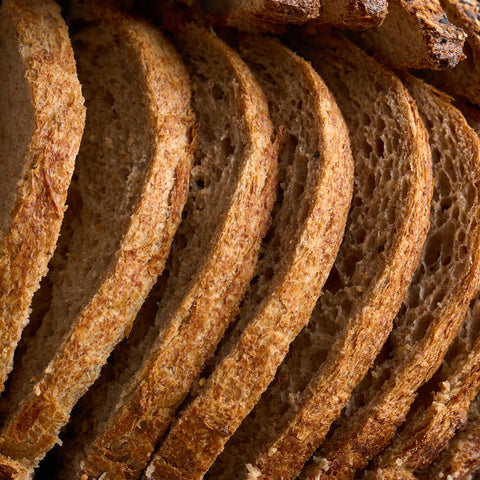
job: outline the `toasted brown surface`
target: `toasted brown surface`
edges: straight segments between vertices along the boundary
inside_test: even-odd
[[[452,23],[464,30],[467,35],[464,52],[467,58],[460,62],[455,68],[446,70],[441,72],[429,72],[425,78],[450,94],[459,96],[466,99],[475,104],[480,105],[480,4],[474,0],[441,0],[442,5]]]
[[[273,378],[276,370],[286,354],[290,343],[307,321],[333,262],[342,238],[351,194],[353,170],[347,129],[332,96],[311,66],[275,40],[249,36],[241,41],[240,52],[254,72],[267,96],[272,119],[276,127],[285,126],[285,142],[279,165],[280,179],[279,201],[274,208],[273,223],[263,247],[263,255],[258,268],[258,275],[244,301],[236,328],[222,346],[212,375],[207,379],[204,387],[179,417],[153,457],[146,471],[145,478],[202,478],[222,449],[225,443],[252,408]]]
[[[373,470],[412,471],[427,467],[437,455],[442,450],[458,428],[465,422],[470,403],[480,389],[480,300],[478,296],[471,303],[461,329],[446,355],[441,368],[433,378],[431,383],[421,390],[407,418],[405,426],[388,447],[374,460]],[[480,131],[480,110],[464,107],[462,110],[468,122],[478,135]]]
[[[95,412],[83,420],[84,438],[75,437],[66,447],[65,454],[75,457],[61,477],[95,479],[106,471],[105,480],[138,479],[155,447],[168,427],[176,410],[198,378],[205,363],[213,353],[226,328],[238,311],[238,305],[253,275],[262,239],[268,227],[277,184],[277,147],[272,143],[273,129],[265,97],[250,71],[235,52],[211,32],[192,24],[182,27],[174,41],[183,55],[194,86],[193,105],[199,124],[199,145],[195,156],[189,195],[182,222],[174,242],[167,270],[168,278],[161,290],[157,318],[146,339],[132,342],[117,354],[127,357],[114,372],[115,378],[108,387],[91,398],[86,410]],[[107,407],[95,413],[102,401]],[[139,321],[133,327],[146,330]]]
[[[452,343],[465,316],[469,303],[477,292],[480,279],[480,229],[478,223],[480,212],[480,193],[477,187],[480,176],[480,145],[478,137],[458,110],[451,105],[449,98],[414,77],[406,77],[407,87],[417,103],[421,117],[428,129],[435,181],[429,231],[420,262],[405,301],[394,323],[394,328],[384,351],[368,375],[353,393],[349,405],[333,431],[315,455],[315,462],[306,468],[300,478],[352,478],[356,470],[361,469],[391,440],[396,429],[404,420],[419,387],[431,378],[440,365],[448,347]]]
[[[454,67],[463,57],[462,51],[466,34],[454,25],[450,23],[438,0],[390,0],[388,4],[388,14],[381,26],[366,30],[359,38],[368,51],[385,63],[397,69],[407,70],[412,68],[441,70]]]
[[[54,251],[65,209],[65,202],[85,122],[85,111],[72,50],[66,26],[55,3],[48,0],[37,1],[29,0],[17,1],[5,0],[0,7],[0,155],[2,159],[0,169],[0,187],[2,192],[0,203],[0,391],[13,365],[13,354],[29,316],[32,297],[47,269],[47,264]]]
[[[306,328],[295,340],[285,361],[280,367],[274,382],[228,444],[224,452],[212,469],[211,477],[224,479],[246,477],[248,464],[252,478],[293,478],[320,443],[334,420],[345,405],[353,388],[364,376],[391,330],[392,322],[405,295],[419,258],[428,227],[432,182],[430,155],[426,133],[410,96],[398,78],[347,40],[324,36],[314,41],[298,39],[299,49],[319,72],[330,87],[347,122],[356,167],[353,205],[348,218],[345,236],[324,293],[318,302]]]
[[[190,92],[188,75],[173,49],[158,32],[144,24],[112,12],[100,24],[87,27],[75,37],[75,51],[88,110],[84,139],[80,149],[72,191],[82,205],[73,231],[64,268],[56,276],[50,309],[21,359],[21,366],[11,378],[10,389],[0,403],[3,424],[0,434],[0,453],[28,469],[34,466],[57,441],[60,428],[67,422],[72,407],[94,381],[115,344],[127,333],[139,308],[163,266],[186,198],[191,157],[191,128],[194,121],[189,108]]]

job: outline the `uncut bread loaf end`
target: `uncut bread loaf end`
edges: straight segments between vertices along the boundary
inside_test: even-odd
[[[480,192],[478,188],[480,177],[480,145],[478,136],[468,125],[464,117],[451,103],[450,98],[416,78],[408,76],[405,84],[417,104],[420,114],[429,134],[434,178],[434,193],[431,207],[430,228],[418,267],[406,298],[394,322],[394,327],[385,348],[366,377],[354,392],[347,408],[329,436],[314,456],[314,462],[304,469],[300,479],[350,479],[389,443],[399,425],[403,423],[419,388],[430,379],[439,367],[449,346],[453,341],[465,317],[469,304],[477,293],[480,281]]]
[[[28,321],[32,298],[47,270],[47,264],[55,249],[65,209],[65,201],[84,127],[85,117],[84,103],[66,25],[61,17],[58,5],[49,0],[38,1],[28,0],[19,1],[5,0],[0,7],[0,176],[0,202],[0,392],[13,365],[13,355],[23,329]]]
[[[26,351],[13,375],[6,395],[0,402],[2,424],[0,432],[0,465],[31,471],[58,440],[58,432],[68,420],[72,407],[94,381],[114,346],[127,334],[138,310],[163,267],[186,198],[190,166],[193,117],[190,110],[190,87],[187,72],[175,51],[157,31],[143,23],[113,11],[103,11],[98,23],[86,26],[75,38],[74,43],[79,72],[88,110],[85,133],[78,158],[74,186],[80,204],[80,223],[73,232],[63,270],[56,275],[50,308],[39,329],[29,342]]]
[[[335,258],[343,234],[352,191],[353,167],[346,125],[332,95],[310,65],[274,39],[251,37],[243,40],[240,51],[256,51],[256,56],[245,56],[267,96],[274,126],[285,128],[285,143],[279,160],[280,184],[277,203],[274,208],[272,225],[263,244],[263,251],[257,274],[243,303],[236,326],[217,353],[213,371],[197,395],[179,416],[150,462],[144,476],[149,479],[202,478],[231,436],[271,381],[291,342],[308,320]]]
[[[293,478],[320,443],[348,400],[351,392],[364,376],[387,337],[418,262],[428,226],[432,184],[431,162],[426,133],[412,99],[397,77],[348,41],[325,33],[315,39],[301,38],[297,43],[299,49],[320,73],[333,93],[350,129],[350,139],[356,168],[353,199],[343,242],[322,296],[318,301],[307,326],[294,341],[272,384],[226,447],[223,454],[212,468],[210,478]],[[257,50],[253,48],[245,54],[255,60]]]
[[[193,105],[199,125],[198,145],[193,166],[189,196],[166,270],[168,277],[158,296],[160,300],[155,322],[149,331],[137,323],[151,322],[152,318],[138,319],[134,326],[135,331],[147,330],[146,339],[139,338],[120,346],[114,358],[124,357],[113,369],[113,378],[91,395],[76,428],[62,452],[65,464],[60,479],[75,478],[96,479],[103,474],[105,480],[138,479],[160,439],[168,428],[176,410],[198,378],[205,363],[212,355],[225,330],[238,311],[238,305],[253,275],[262,239],[268,227],[277,185],[277,145],[272,143],[274,133],[265,97],[250,71],[237,54],[213,33],[192,23],[180,26],[174,40],[190,72],[194,88]]]

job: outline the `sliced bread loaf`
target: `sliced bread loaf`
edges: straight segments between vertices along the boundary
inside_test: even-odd
[[[299,49],[323,77],[335,96],[349,128],[352,150],[356,166],[353,203],[348,219],[345,237],[328,281],[305,330],[296,338],[285,361],[279,368],[275,381],[237,432],[212,470],[212,478],[246,478],[249,470],[252,478],[293,478],[322,441],[331,424],[339,415],[354,388],[366,373],[390,332],[393,320],[406,294],[409,283],[419,260],[428,225],[432,185],[430,153],[426,133],[410,96],[398,78],[345,39],[323,36],[314,41],[305,39],[298,40]]]
[[[224,446],[272,380],[292,341],[307,322],[332,265],[343,235],[346,216],[351,198],[353,169],[347,129],[333,97],[311,66],[276,40],[258,37],[247,37],[241,42],[240,53],[252,69],[268,98],[271,116],[276,127],[284,126],[286,131],[284,148],[280,158],[280,188],[271,227],[265,241],[257,275],[244,302],[235,328],[218,353],[213,371],[198,394],[180,415],[148,466],[145,477],[149,479],[202,478]]]
[[[419,387],[431,378],[440,365],[448,347],[454,339],[466,314],[469,303],[477,293],[480,281],[480,192],[478,188],[480,177],[480,144],[478,136],[468,125],[464,117],[450,102],[449,98],[414,77],[405,77],[408,90],[417,103],[421,117],[428,131],[435,179],[429,231],[420,262],[405,301],[394,323],[394,328],[384,351],[368,375],[355,391],[346,410],[330,436],[316,454],[314,463],[305,469],[300,478],[318,479],[337,478],[352,478],[356,470],[361,469],[391,440],[397,428],[404,420]]]
[[[426,68],[436,70],[454,67],[463,57],[462,51],[465,39],[465,35],[463,31],[450,23],[438,0],[390,0],[388,6],[388,14],[381,26],[367,30],[359,37],[366,48],[375,56],[394,68],[407,70],[413,68],[422,69]]]
[[[253,275],[262,239],[268,227],[277,184],[277,165],[278,149],[272,142],[273,130],[265,97],[250,71],[237,54],[215,35],[205,29],[190,24],[182,27],[176,36],[175,43],[183,54],[194,84],[193,105],[199,124],[199,144],[195,157],[189,194],[181,225],[175,238],[165,277],[159,283],[157,297],[160,301],[154,325],[149,330],[155,301],[143,309],[134,326],[133,338],[123,344],[115,354],[116,365],[109,374],[113,378],[91,394],[75,429],[64,449],[65,465],[61,478],[96,479],[105,473],[104,480],[137,479],[146,465],[157,444],[169,426],[175,412],[200,374],[205,363],[212,355],[226,328],[237,313],[240,300]]]
[[[5,0],[0,8],[0,158],[1,195],[0,200],[0,392],[13,365],[13,354],[28,319],[32,298],[47,270],[47,265],[56,245],[65,209],[65,201],[84,127],[85,111],[68,32],[57,4],[49,0]]]
[[[29,342],[21,363],[12,377],[7,394],[0,403],[3,414],[0,435],[0,454],[18,469],[32,469],[58,439],[58,432],[67,421],[72,407],[95,380],[112,349],[128,332],[135,315],[163,266],[186,199],[190,166],[193,116],[190,111],[190,87],[187,73],[178,55],[159,33],[145,24],[113,12],[103,12],[100,23],[88,26],[75,37],[74,47],[88,110],[85,132],[78,159],[73,191],[78,194],[80,214],[68,246],[67,259],[52,288],[52,301],[39,329]]]

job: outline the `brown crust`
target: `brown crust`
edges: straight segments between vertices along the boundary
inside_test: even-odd
[[[261,451],[254,464],[258,480],[272,478],[290,478],[298,472],[322,441],[332,423],[345,406],[352,390],[362,379],[378,354],[392,327],[393,320],[405,296],[414,272],[417,266],[428,229],[432,183],[431,163],[427,135],[412,99],[403,85],[394,75],[347,41],[336,40],[332,37],[321,46],[327,49],[334,49],[338,51],[359,69],[375,70],[379,82],[389,84],[392,95],[388,102],[396,101],[403,106],[403,114],[407,119],[403,125],[403,135],[410,137],[408,146],[401,145],[410,152],[405,160],[411,163],[412,177],[408,192],[403,200],[407,213],[395,233],[396,239],[383,254],[388,260],[357,302],[358,307],[348,316],[348,325],[342,333],[338,333],[328,357],[314,376],[290,413],[282,422],[281,428]],[[321,74],[323,63],[331,61],[334,65],[338,58],[324,55],[315,43],[309,48],[308,42],[300,41],[300,52],[308,52],[307,57]],[[405,129],[408,123],[410,130]]]
[[[464,32],[449,22],[438,0],[389,0],[389,12],[382,26],[365,31],[359,38],[368,51],[385,63],[394,68],[404,70],[413,69],[430,69],[439,70],[453,67],[464,58],[462,51],[464,42],[466,37]]]
[[[4,0],[0,10],[0,15],[11,23],[16,33],[31,99],[34,118],[34,127],[24,162],[25,175],[18,185],[15,202],[6,230],[0,235],[0,392],[13,364],[13,353],[27,322],[33,293],[38,289],[41,278],[46,274],[47,264],[54,251],[65,209],[65,201],[83,131],[85,119],[85,108],[66,25],[61,17],[59,6],[50,0],[34,1],[27,0],[17,1]]]
[[[102,283],[90,301],[79,314],[57,353],[43,374],[31,387],[29,394],[15,408],[0,435],[0,452],[28,468],[34,466],[57,441],[60,428],[67,422],[72,406],[93,382],[114,346],[128,330],[140,305],[163,267],[186,197],[191,159],[188,130],[192,128],[193,118],[189,111],[189,93],[188,75],[172,48],[167,66],[154,46],[166,43],[158,32],[144,24],[112,12],[109,16],[104,12],[104,28],[112,30],[118,39],[123,39],[144,69],[145,83],[151,103],[150,110],[152,130],[152,157],[128,227]],[[185,115],[181,118],[159,114],[159,105],[164,105],[163,96],[173,85],[185,107]],[[172,151],[174,143],[169,141],[181,137],[179,151]],[[165,69],[172,74],[165,83]]]
[[[128,387],[129,393],[124,396],[101,433],[87,449],[87,456],[82,461],[79,476],[86,479],[95,479],[106,471],[106,480],[137,479],[146,465],[157,443],[168,427],[176,410],[200,374],[205,362],[213,352],[226,327],[238,309],[238,304],[254,272],[261,241],[268,225],[276,186],[276,171],[277,149],[271,142],[273,130],[265,97],[249,70],[234,51],[212,33],[202,28],[190,25],[180,30],[180,43],[205,45],[205,50],[216,52],[216,60],[224,65],[224,75],[232,77],[228,81],[238,85],[235,89],[239,109],[244,117],[245,129],[249,145],[239,164],[239,171],[228,209],[218,226],[216,235],[202,261],[203,267],[196,275],[196,280],[175,312],[169,312],[168,328],[162,329],[158,339],[135,379],[135,388]]]
[[[302,82],[310,86],[308,90],[315,100],[310,115],[318,125],[319,132],[315,147],[323,160],[308,168],[315,172],[308,182],[308,192],[301,202],[308,202],[308,212],[282,254],[284,264],[269,282],[269,289],[259,302],[244,305],[245,311],[252,310],[244,320],[250,320],[233,344],[228,354],[216,366],[205,387],[182,414],[170,431],[164,442],[153,456],[145,475],[146,479],[161,478],[201,478],[222,450],[226,442],[252,408],[275,375],[276,370],[286,354],[290,343],[308,320],[318,295],[332,265],[342,237],[351,194],[353,170],[346,126],[333,98],[309,64],[278,43],[270,40],[269,49],[277,49],[276,55],[283,55],[286,65],[293,65],[297,77],[302,74]],[[262,40],[258,39],[247,44],[255,51]],[[248,47],[241,51],[248,58]]]
[[[480,278],[480,227],[473,225],[469,235],[469,247],[471,251],[471,262],[468,269],[462,272],[463,279],[450,286],[449,293],[444,295],[445,300],[438,304],[442,307],[431,320],[424,334],[412,344],[399,345],[389,365],[391,364],[387,379],[383,381],[367,400],[365,405],[356,410],[349,418],[344,418],[328,441],[321,447],[316,456],[319,462],[310,464],[302,473],[301,479],[351,479],[355,471],[362,468],[389,442],[398,426],[402,423],[415,397],[416,390],[431,377],[440,365],[448,347],[454,339],[467,311],[468,305],[477,292]],[[436,102],[462,132],[472,148],[472,183],[477,183],[476,177],[480,174],[480,141],[461,115],[451,104],[449,98],[417,79],[406,77],[409,90],[419,103],[419,95]],[[473,215],[480,215],[480,204],[477,191],[477,197]]]

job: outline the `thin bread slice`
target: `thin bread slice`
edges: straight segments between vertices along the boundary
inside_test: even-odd
[[[467,58],[458,64],[455,68],[446,70],[441,72],[426,72],[425,78],[443,90],[453,95],[456,95],[466,99],[475,104],[480,105],[480,6],[479,2],[472,0],[441,0],[442,5],[452,23],[463,29],[467,35],[464,52]]]
[[[428,381],[439,367],[448,348],[454,339],[466,314],[469,303],[477,293],[480,280],[480,192],[478,188],[480,177],[480,140],[459,111],[450,102],[449,98],[414,77],[406,76],[406,84],[417,105],[428,132],[435,180],[429,231],[420,262],[405,301],[394,323],[394,328],[382,356],[352,395],[349,405],[330,436],[316,453],[314,463],[305,469],[300,478],[340,479],[353,478],[355,470],[362,469],[391,440],[397,427],[403,422],[419,388]]]
[[[220,350],[213,371],[198,394],[180,415],[148,466],[145,477],[149,479],[202,478],[224,446],[272,380],[292,341],[306,323],[332,266],[342,238],[352,191],[353,169],[347,128],[332,95],[310,65],[274,39],[247,37],[240,43],[240,52],[254,72],[268,99],[272,120],[277,128],[283,124],[286,131],[285,145],[279,160],[280,182],[279,200],[274,209],[273,223],[265,242],[257,277],[245,299],[235,328]]]
[[[13,355],[29,316],[32,298],[47,270],[47,264],[55,248],[65,210],[65,201],[85,123],[85,108],[67,29],[57,4],[49,0],[5,0],[0,7],[0,153],[1,161],[0,237],[0,392],[4,390],[4,383],[13,365]]]
[[[466,422],[449,443],[445,449],[428,468],[418,472],[417,478],[421,480],[441,479],[470,480],[472,474],[478,470],[480,466],[480,395],[477,395],[470,408]]]
[[[298,42],[299,49],[322,76],[335,96],[348,125],[356,169],[353,205],[349,215],[344,239],[323,295],[319,300],[306,328],[295,340],[284,363],[279,368],[276,379],[226,447],[223,455],[212,469],[212,478],[247,478],[247,464],[252,478],[293,478],[322,441],[332,422],[339,416],[353,389],[363,378],[386,339],[419,260],[428,227],[432,182],[431,162],[426,132],[410,96],[398,78],[345,39],[323,36],[314,41],[301,38]]]
[[[464,58],[462,53],[465,37],[465,32],[450,23],[438,0],[390,0],[388,6],[388,14],[382,25],[365,31],[359,37],[363,45],[372,54],[383,62],[394,68],[405,70],[414,68],[439,70],[453,67]]]
[[[276,190],[278,147],[272,143],[274,133],[265,96],[247,67],[236,53],[214,34],[193,24],[187,24],[176,34],[175,43],[183,55],[194,85],[193,105],[199,124],[199,145],[195,156],[190,190],[181,225],[176,235],[167,269],[168,279],[161,279],[158,295],[160,299],[155,325],[150,328],[140,324],[152,322],[148,308],[142,310],[143,317],[135,323],[134,329],[148,334],[132,334],[138,338],[121,346],[115,358],[123,357],[110,374],[114,377],[89,398],[81,420],[83,434],[73,433],[73,441],[66,443],[64,455],[69,456],[61,478],[75,478],[96,479],[106,471],[105,480],[134,479],[139,478],[157,444],[169,426],[176,410],[198,378],[205,363],[212,355],[225,330],[238,311],[238,305],[254,273],[262,239],[268,227]]]
[[[0,433],[0,454],[20,469],[33,469],[58,439],[58,432],[68,420],[72,407],[94,381],[115,344],[127,334],[135,315],[162,269],[186,199],[190,166],[193,117],[190,111],[190,87],[187,72],[173,48],[156,30],[143,23],[114,12],[103,11],[100,23],[87,26],[74,38],[74,47],[88,111],[85,132],[79,154],[72,192],[82,206],[68,248],[67,259],[52,288],[51,306],[36,334],[31,338],[19,367],[10,379],[9,390],[0,403],[3,423]]]
[[[458,428],[465,422],[470,404],[480,389],[480,299],[478,295],[471,303],[463,324],[455,340],[448,351],[441,368],[428,384],[420,390],[403,427],[390,444],[374,461],[371,470],[377,470],[379,477],[389,470],[398,475],[401,472],[411,472],[418,469],[423,469],[430,464],[437,454],[442,450]],[[480,131],[480,110],[464,107],[462,111],[470,125],[478,135]]]

